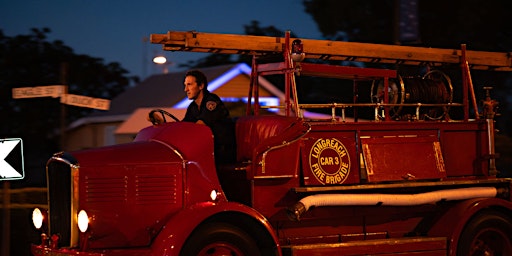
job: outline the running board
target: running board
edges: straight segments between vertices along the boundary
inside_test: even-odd
[[[294,245],[286,246],[282,246],[283,256],[300,256],[323,255],[381,255],[410,255],[412,252],[415,256],[436,255],[447,255],[447,239],[444,237],[425,238],[421,237],[415,237],[411,238],[405,238],[383,239],[360,241],[354,241],[342,243]]]

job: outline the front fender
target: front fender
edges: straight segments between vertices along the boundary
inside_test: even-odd
[[[435,223],[429,231],[429,236],[443,236],[448,238],[449,244],[449,255],[455,255],[458,241],[463,229],[470,219],[478,212],[485,209],[505,209],[512,213],[512,203],[503,199],[495,198],[476,198],[474,199],[466,200],[459,203],[452,207],[441,216]]]
[[[254,209],[238,203],[230,202],[222,202],[218,203],[210,202],[203,202],[192,205],[180,211],[171,217],[154,241],[151,249],[152,255],[165,256],[179,255],[183,245],[187,239],[194,230],[196,228],[207,219],[212,216],[219,213],[236,212],[246,215],[260,223],[273,239],[275,244],[279,247],[279,243],[277,237],[274,232],[272,227],[266,218]]]

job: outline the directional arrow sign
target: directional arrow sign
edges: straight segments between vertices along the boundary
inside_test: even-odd
[[[0,139],[0,180],[11,180],[22,179],[24,178],[23,157],[23,145],[21,138],[9,138],[7,139]]]

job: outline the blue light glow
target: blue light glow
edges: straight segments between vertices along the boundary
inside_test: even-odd
[[[262,106],[279,106],[279,99],[276,97],[259,97],[259,105]],[[225,102],[239,102],[241,101],[247,104],[247,97],[240,98],[232,97],[221,97],[222,101]],[[271,108],[267,110],[273,112],[278,112],[279,108]],[[252,100],[254,103],[254,98]]]
[[[231,69],[222,75],[218,77],[210,82],[207,89],[211,92],[215,91],[217,89],[227,82],[240,74],[244,74],[249,75],[251,74],[251,67],[244,63],[240,63],[235,66]],[[187,99],[189,98],[184,98],[184,99],[173,106],[173,108],[187,108],[189,104],[190,104],[192,100]],[[245,98],[245,102],[247,101]]]

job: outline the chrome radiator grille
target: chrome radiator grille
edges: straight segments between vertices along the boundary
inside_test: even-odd
[[[71,246],[72,200],[72,176],[70,164],[65,162],[56,160],[51,160],[47,165],[47,181],[48,191],[49,213],[49,234],[55,234],[59,235],[59,246],[67,247]]]

